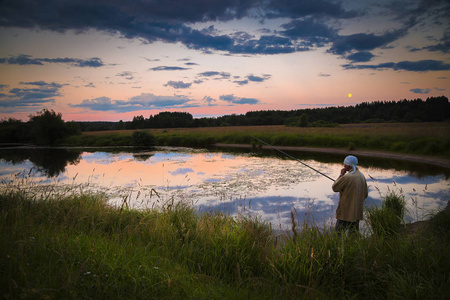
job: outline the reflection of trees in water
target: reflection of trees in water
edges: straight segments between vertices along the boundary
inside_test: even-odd
[[[137,161],[141,161],[145,162],[146,161],[155,154],[133,154],[133,158]]]
[[[13,164],[21,163],[28,160],[36,166],[38,171],[49,177],[55,177],[66,170],[64,169],[68,164],[75,165],[80,162],[81,151],[70,150],[66,149],[38,148],[33,149],[5,149],[0,151],[0,159]]]

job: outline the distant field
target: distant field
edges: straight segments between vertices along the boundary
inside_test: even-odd
[[[252,126],[218,127],[190,128],[149,129],[144,130],[154,134],[193,134],[219,135],[245,132],[251,134],[293,134],[346,136],[357,135],[382,136],[393,136],[432,137],[450,139],[450,123],[441,123],[381,123],[359,124],[346,124],[339,127],[332,128],[316,127],[289,127],[281,125],[267,126]],[[83,135],[93,135],[118,134],[131,135],[135,130],[119,130],[115,131],[84,132]]]

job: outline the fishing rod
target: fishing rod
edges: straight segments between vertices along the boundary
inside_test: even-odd
[[[275,147],[264,141],[252,135],[251,135],[244,131],[236,127],[236,129],[237,129],[243,133],[257,140],[262,143],[279,152],[285,155],[307,167],[318,173],[327,178],[333,181],[335,181],[334,179],[316,169],[312,167],[298,159]]]

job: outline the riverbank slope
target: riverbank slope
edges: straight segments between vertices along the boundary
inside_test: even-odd
[[[399,153],[388,152],[384,151],[370,150],[352,150],[333,148],[305,147],[281,146],[273,147],[275,146],[268,146],[262,145],[257,147],[260,149],[278,149],[284,151],[291,151],[310,152],[325,153],[371,157],[384,158],[409,161],[418,162],[434,165],[450,169],[450,159],[439,157],[430,156]],[[227,147],[232,148],[254,148],[254,145],[236,144],[231,144],[217,143],[212,146],[225,148]]]

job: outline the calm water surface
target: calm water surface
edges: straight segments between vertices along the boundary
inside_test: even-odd
[[[271,223],[274,228],[284,229],[289,227],[291,210],[295,213],[298,223],[313,222],[321,226],[332,226],[339,196],[331,190],[332,181],[297,162],[269,151],[235,150],[197,150],[185,148],[159,148],[149,151],[96,151],[57,149],[0,149],[0,178],[4,183],[25,178],[24,182],[31,186],[52,186],[62,188],[104,192],[114,205],[125,205],[140,209],[159,207],[173,203],[184,202],[192,204],[201,211],[218,211],[235,216],[240,214],[256,216]],[[426,219],[430,213],[446,206],[450,198],[449,170],[437,168],[422,164],[360,157],[360,169],[366,176],[369,186],[369,195],[365,205],[380,205],[382,196],[393,190],[404,195],[408,205],[407,222]],[[344,156],[289,152],[312,167],[333,178],[338,178]]]

